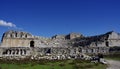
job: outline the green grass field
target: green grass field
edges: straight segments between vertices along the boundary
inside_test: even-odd
[[[48,61],[44,60],[38,61],[31,61],[26,63],[18,62],[11,61],[6,63],[6,62],[1,61],[0,64],[0,69],[106,69],[107,66],[99,63],[92,63],[89,61],[81,60],[75,59],[77,60],[62,60]]]

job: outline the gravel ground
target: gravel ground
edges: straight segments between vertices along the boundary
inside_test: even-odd
[[[107,60],[108,64],[108,68],[106,69],[120,69],[120,61],[112,60]]]

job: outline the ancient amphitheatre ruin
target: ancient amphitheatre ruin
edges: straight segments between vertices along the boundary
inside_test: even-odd
[[[109,48],[117,46],[118,48],[120,45],[120,34],[113,31],[108,32],[104,34],[93,36],[86,37],[82,34],[76,33],[72,33],[65,35],[56,35],[50,38],[41,37],[39,36],[35,36],[27,32],[21,31],[10,30],[4,33],[3,34],[0,45],[0,58],[3,59],[3,58],[8,59],[19,59],[29,57],[32,59],[64,59],[79,58],[83,57],[83,54],[85,57],[85,54],[97,54],[99,53],[104,54],[108,54],[113,51]]]

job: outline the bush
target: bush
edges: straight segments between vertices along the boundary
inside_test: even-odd
[[[66,65],[64,63],[60,63],[62,64],[60,64],[58,65],[62,67]]]
[[[1,65],[0,68],[1,69],[2,69]]]

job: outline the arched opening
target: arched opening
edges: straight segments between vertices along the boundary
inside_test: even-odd
[[[109,46],[109,42],[107,40],[106,45],[108,48]]]
[[[51,53],[51,49],[48,49],[46,53],[52,54]]]
[[[7,54],[7,50],[5,50],[5,52],[4,50],[2,54],[5,55]]]
[[[11,39],[13,36],[11,33],[10,35]]]
[[[19,49],[16,49],[17,53],[16,51],[17,56],[19,53]]]
[[[24,55],[26,55],[26,50],[24,50]]]
[[[20,53],[22,56],[23,51],[22,53],[22,49],[20,49]]]
[[[13,51],[12,54],[13,56],[15,54],[15,50],[11,50]]]
[[[27,38],[27,34],[26,33],[25,38]]]
[[[34,47],[34,41],[30,41],[30,47]]]
[[[17,37],[17,33],[15,33],[15,37]]]

